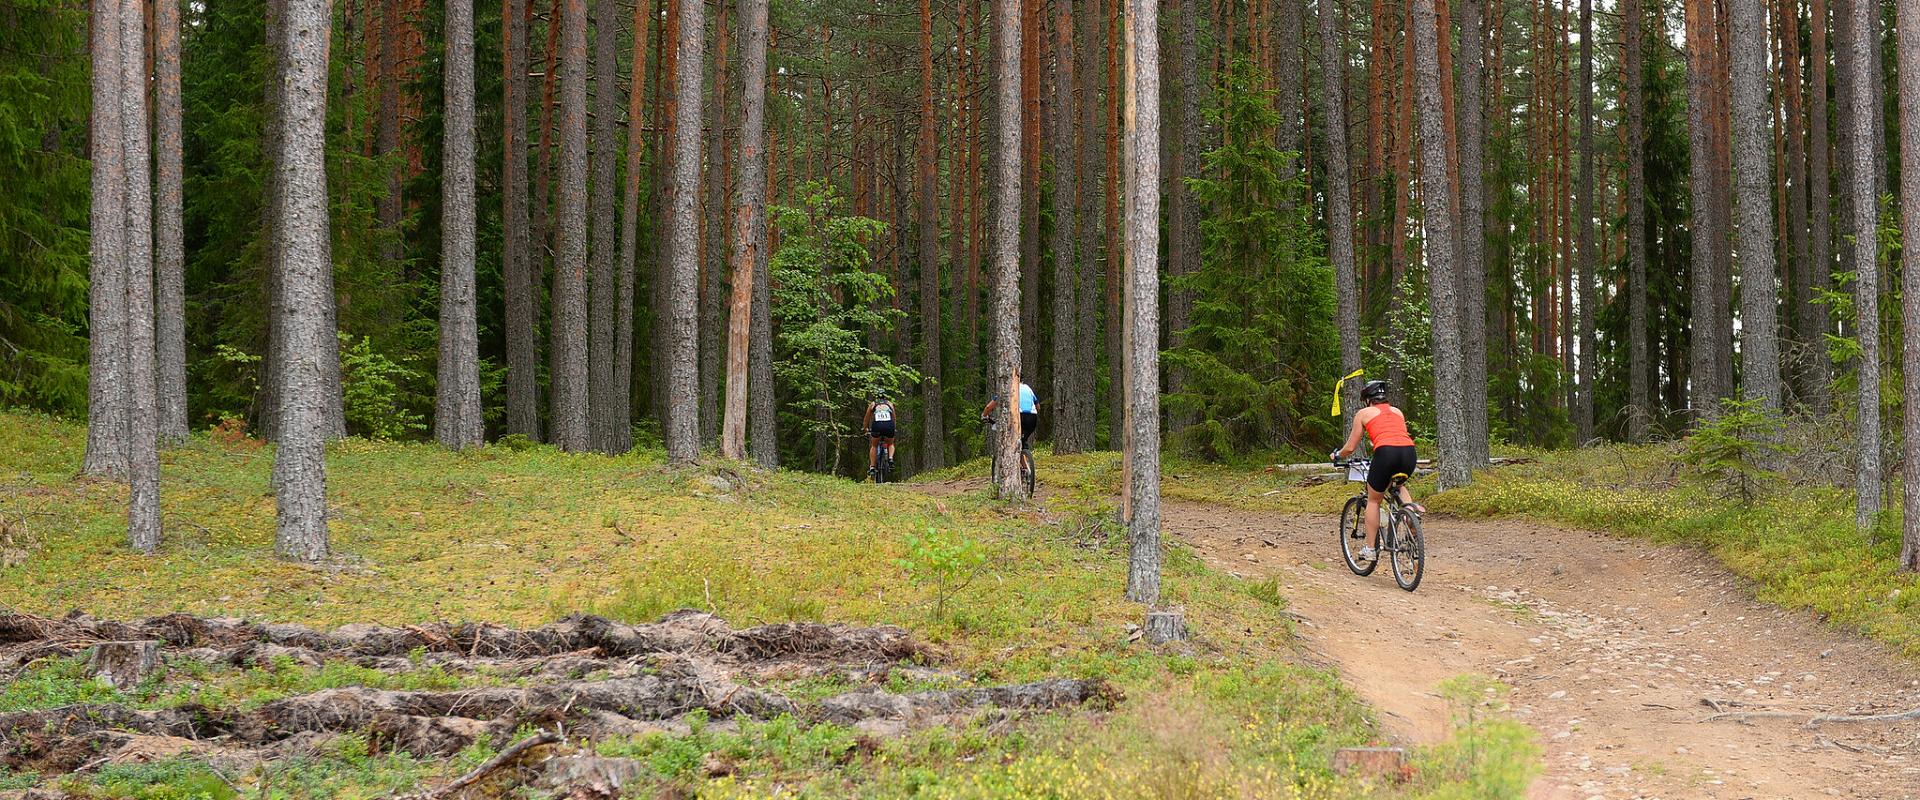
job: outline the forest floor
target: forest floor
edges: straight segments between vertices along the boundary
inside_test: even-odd
[[[1443,741],[1461,725],[1460,690],[1495,685],[1505,702],[1490,711],[1526,723],[1544,749],[1543,772],[1525,792],[1528,798],[1920,798],[1920,668],[1915,641],[1914,579],[1890,573],[1889,543],[1852,532],[1849,507],[1816,490],[1780,486],[1772,495],[1743,503],[1720,502],[1664,467],[1671,450],[1630,447],[1615,453],[1544,455],[1540,462],[1484,472],[1475,487],[1432,496],[1426,526],[1428,570],[1416,594],[1397,589],[1384,566],[1369,579],[1352,575],[1338,555],[1335,510],[1353,490],[1341,480],[1282,478],[1270,471],[1176,464],[1168,469],[1165,531],[1221,572],[1267,582],[1286,599],[1304,648],[1329,665],[1373,708],[1395,740],[1415,746]],[[1068,470],[1055,472],[1049,503],[1070,507],[1113,487],[1075,481]],[[1611,534],[1575,529],[1521,514],[1620,526]],[[1815,717],[1903,715],[1900,719],[1826,720]]]
[[[345,441],[328,448],[333,560],[314,568],[272,558],[271,448],[235,435],[200,436],[162,455],[166,542],[153,557],[124,547],[124,485],[73,478],[85,440],[81,426],[33,415],[0,413],[0,794],[116,798],[378,798],[442,787],[504,755],[517,755],[463,796],[608,796],[653,797],[1441,798],[1509,796],[1534,770],[1535,747],[1518,724],[1495,720],[1413,753],[1404,781],[1345,779],[1329,769],[1336,748],[1382,742],[1387,734],[1332,669],[1307,657],[1275,586],[1233,578],[1180,547],[1167,555],[1168,600],[1193,610],[1192,641],[1158,648],[1136,641],[1141,608],[1123,601],[1126,549],[1097,499],[1009,509],[974,491],[945,496],[799,473],[766,473],[722,464],[669,470],[656,450],[613,458],[503,445],[454,454],[432,445]],[[98,679],[90,660],[104,640],[158,640],[153,670],[117,688]],[[509,748],[544,731],[564,738],[523,752]],[[1112,459],[1084,464],[1088,481],[1111,473]]]

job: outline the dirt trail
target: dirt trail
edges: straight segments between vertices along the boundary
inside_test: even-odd
[[[1920,721],[1809,725],[1786,717],[1709,721],[1708,697],[1730,710],[1877,713],[1920,707],[1920,671],[1871,642],[1824,627],[1809,616],[1756,602],[1742,583],[1709,558],[1687,550],[1523,522],[1474,522],[1438,517],[1428,519],[1428,572],[1417,594],[1396,589],[1384,563],[1369,579],[1352,575],[1339,559],[1332,516],[1254,513],[1207,505],[1173,504],[1164,509],[1165,527],[1217,567],[1243,576],[1278,577],[1307,647],[1338,668],[1401,742],[1439,741],[1448,729],[1448,708],[1435,693],[1436,683],[1467,672],[1492,674],[1512,686],[1512,711],[1541,735],[1546,771],[1529,792],[1529,798],[1920,798]]]

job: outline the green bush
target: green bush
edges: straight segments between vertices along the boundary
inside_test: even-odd
[[[1696,469],[1725,499],[1751,502],[1768,482],[1779,477],[1772,469],[1786,453],[1782,442],[1785,426],[1778,414],[1762,408],[1756,400],[1723,400],[1721,413],[1717,417],[1699,424],[1685,442],[1681,461]]]

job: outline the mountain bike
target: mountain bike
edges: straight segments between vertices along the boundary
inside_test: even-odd
[[[1019,452],[1020,481],[1024,484],[1028,497],[1033,497],[1036,489],[1036,470],[1034,458],[1029,442],[1023,438],[1020,443]],[[983,417],[982,422],[987,428],[986,440],[992,459],[992,469],[990,476],[998,474],[998,448],[995,444],[998,424],[998,415],[990,417]]]
[[[892,482],[895,476],[894,469],[894,446],[891,438],[877,440],[872,475],[876,484],[883,484]],[[868,434],[871,439],[870,430]]]
[[[1405,473],[1395,473],[1383,497],[1380,538],[1373,559],[1363,560],[1360,552],[1365,542],[1366,481],[1371,459],[1355,458],[1333,463],[1349,470],[1349,480],[1361,482],[1361,491],[1346,502],[1340,517],[1338,536],[1345,563],[1354,574],[1365,577],[1373,573],[1382,555],[1388,555],[1397,586],[1410,592],[1418,587],[1424,572],[1424,544],[1420,515],[1403,501],[1401,491],[1409,478]]]

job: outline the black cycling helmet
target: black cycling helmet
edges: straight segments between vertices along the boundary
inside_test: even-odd
[[[1390,390],[1389,384],[1383,380],[1372,380],[1365,384],[1361,392],[1362,399],[1369,404],[1373,404],[1387,401]]]

